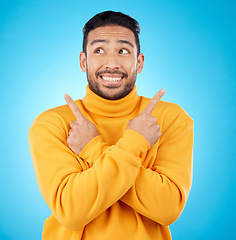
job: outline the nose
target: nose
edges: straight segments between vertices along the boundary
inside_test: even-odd
[[[120,64],[119,61],[118,56],[117,56],[113,53],[109,53],[111,54],[107,54],[105,64],[104,68],[105,67],[106,69],[110,69],[113,70],[118,69],[120,68]]]

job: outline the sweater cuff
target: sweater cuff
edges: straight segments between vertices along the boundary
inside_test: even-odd
[[[130,153],[133,153],[134,155],[139,157],[141,154],[146,152],[150,149],[150,145],[146,138],[137,132],[129,129],[125,131],[123,137],[119,139],[119,140],[116,144],[118,147]]]
[[[99,135],[95,137],[82,149],[82,150],[79,155],[79,157],[87,161],[92,160],[90,159],[95,159],[101,155],[109,146],[109,145],[104,142],[102,137],[103,136]]]

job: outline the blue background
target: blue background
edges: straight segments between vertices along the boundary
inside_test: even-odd
[[[138,75],[137,86],[139,95],[151,97],[161,88],[166,88],[166,93],[162,100],[176,103],[183,107],[195,121],[194,172],[192,189],[186,206],[182,215],[171,227],[173,240],[208,239],[233,239],[235,224],[235,156],[235,136],[236,44],[236,23],[235,19],[236,5],[235,1],[187,0],[129,1],[125,0],[111,1],[104,0],[92,1],[59,0],[55,1],[24,1],[0,0],[0,72],[1,88],[0,105],[1,113],[0,124],[1,128],[0,203],[0,239],[34,240],[40,239],[44,220],[51,213],[38,190],[28,144],[28,131],[34,119],[42,112],[50,108],[65,104],[63,96],[66,92],[76,99],[84,97],[86,84],[86,75],[80,70],[78,58],[82,43],[82,26],[96,13],[106,10],[121,11],[130,15],[139,21],[141,28],[141,50],[146,56],[143,73]]]

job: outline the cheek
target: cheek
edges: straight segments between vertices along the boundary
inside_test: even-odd
[[[87,61],[87,71],[88,71],[90,75],[95,75],[97,71],[101,68],[101,62],[89,59]]]
[[[95,64],[90,63],[92,62],[87,62],[87,72],[91,75],[95,74],[96,69],[94,65]]]
[[[137,69],[136,66],[137,65],[134,65],[130,66],[129,70],[130,68],[130,74],[132,75],[136,74]]]
[[[127,72],[128,73],[131,75],[136,74],[137,68],[137,61],[134,59],[126,59],[128,60],[122,63],[124,64],[122,64],[124,68]]]

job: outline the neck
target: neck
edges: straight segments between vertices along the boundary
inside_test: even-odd
[[[117,100],[109,100],[101,97],[92,91],[89,87],[89,85],[87,85],[86,91],[86,95],[83,99],[82,102],[87,110],[98,115],[100,115],[110,117],[116,117],[128,115],[132,113],[139,104],[139,97],[137,94],[136,84],[133,88],[129,94],[122,98]]]

